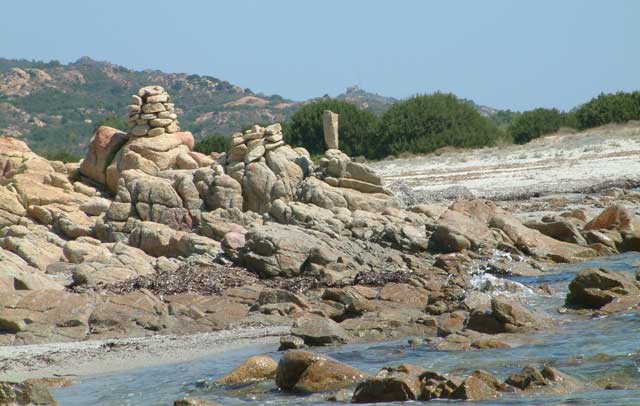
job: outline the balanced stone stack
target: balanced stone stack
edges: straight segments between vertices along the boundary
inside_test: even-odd
[[[152,137],[168,133],[175,133],[180,131],[174,105],[171,101],[170,95],[161,86],[148,86],[140,89],[137,95],[132,95],[133,103],[128,106],[129,118],[130,134],[137,137]]]
[[[334,149],[328,149],[325,153],[324,157],[319,160],[319,177],[332,186],[353,189],[363,193],[379,193],[391,196],[394,195],[390,190],[383,186],[382,178],[366,165],[361,163],[352,162],[350,158],[340,150]]]
[[[243,133],[234,133],[232,136],[232,148],[227,159],[227,172],[238,181],[240,181],[244,172],[244,168],[252,162],[260,161],[264,161],[264,156],[267,152],[275,150],[285,144],[283,137],[281,124],[277,123],[266,127],[255,125]]]

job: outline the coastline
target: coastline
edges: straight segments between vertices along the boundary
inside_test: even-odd
[[[166,364],[190,361],[220,352],[239,349],[247,346],[259,344],[277,344],[279,337],[289,332],[289,326],[277,326],[275,327],[234,329],[215,332],[184,335],[162,335],[142,337],[30,345],[0,347],[0,381],[11,381],[18,382],[30,378],[61,376],[72,379],[137,369]]]

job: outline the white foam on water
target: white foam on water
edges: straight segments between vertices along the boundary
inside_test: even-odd
[[[481,265],[472,272],[471,284],[473,289],[494,296],[502,295],[512,297],[518,296],[525,297],[536,295],[535,291],[523,284],[496,276],[486,272],[489,268],[489,266],[495,259],[506,260],[510,262],[516,262],[509,252],[494,250],[492,256],[485,265]]]

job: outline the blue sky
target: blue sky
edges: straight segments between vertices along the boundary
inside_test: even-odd
[[[154,68],[169,72],[183,72],[212,75],[257,92],[274,93],[298,100],[329,94],[338,95],[348,86],[356,84],[367,90],[399,98],[438,90],[447,91],[489,106],[522,110],[541,106],[568,109],[602,92],[640,89],[640,1],[629,0],[441,1],[377,1],[373,0],[271,1],[244,0],[214,1],[120,1],[37,1],[21,0],[2,3],[3,22],[0,26],[0,53],[1,57],[70,61],[85,55],[136,69]]]

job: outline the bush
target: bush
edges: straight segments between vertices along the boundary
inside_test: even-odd
[[[95,130],[96,129],[101,126],[106,126],[110,127],[126,132],[128,129],[128,123],[125,119],[118,117],[114,115],[109,115],[96,122]]]
[[[351,156],[361,155],[372,156],[371,141],[374,135],[377,119],[372,113],[362,110],[350,103],[333,99],[317,101],[307,104],[295,113],[288,122],[283,125],[284,139],[290,144],[304,147],[312,154],[324,154],[326,148],[324,140],[323,123],[323,111],[329,110],[339,115],[339,146],[342,151]]]
[[[578,128],[582,130],[610,123],[623,123],[632,120],[640,120],[640,91],[630,93],[620,92],[613,94],[601,94],[578,108],[575,114]]]
[[[510,125],[508,130],[515,143],[520,144],[526,143],[545,134],[551,133],[557,131],[560,127],[564,125],[565,119],[563,114],[557,109],[552,109],[538,108],[533,110],[524,112]]]
[[[437,93],[430,95],[419,95],[395,104],[381,116],[379,131],[380,137],[375,146],[375,157],[383,157],[389,154],[398,154],[403,152],[420,153],[432,152],[445,146],[458,147],[479,147],[493,145],[503,135],[495,123],[483,117],[473,107],[451,94]]]
[[[194,150],[201,153],[208,155],[214,152],[225,152],[229,150],[231,146],[231,138],[226,136],[218,135],[212,135],[203,138],[195,143]]]
[[[82,159],[81,155],[62,150],[57,150],[53,151],[47,151],[41,154],[44,158],[50,161],[61,161],[65,163],[72,162],[78,162]]]

